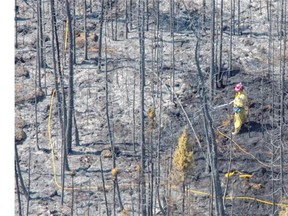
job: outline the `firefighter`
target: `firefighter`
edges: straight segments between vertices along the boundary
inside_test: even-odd
[[[247,121],[247,113],[248,115],[247,108],[247,104],[248,96],[246,92],[242,83],[241,82],[237,84],[236,85],[234,89],[236,93],[235,92],[235,96],[234,100],[229,103],[233,103],[234,119],[234,130],[232,133],[232,135],[234,135],[238,134],[241,129],[242,125]]]

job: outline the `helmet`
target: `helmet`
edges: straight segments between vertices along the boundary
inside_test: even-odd
[[[234,87],[235,91],[238,91],[236,92],[243,90],[244,87],[241,82],[237,84],[236,83],[235,89]]]

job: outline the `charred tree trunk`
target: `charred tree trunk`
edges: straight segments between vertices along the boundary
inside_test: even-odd
[[[238,10],[237,17],[238,15],[237,22],[237,32],[239,36],[241,33],[240,27],[241,21],[241,0],[237,0],[238,2],[237,8]]]
[[[37,69],[35,73],[34,91],[35,99],[34,103],[35,119],[35,128],[36,144],[36,148],[38,152],[40,149],[39,145],[39,141],[38,124],[38,107],[37,103],[38,105],[37,92],[39,82],[38,84],[37,80],[37,76],[40,76],[39,70],[40,71],[39,59],[36,60]],[[38,69],[38,74],[37,72]],[[40,91],[40,86],[39,89]]]
[[[118,37],[118,0],[115,0],[115,31],[114,40],[117,41]]]
[[[200,96],[202,101],[204,118],[207,123],[208,128],[210,136],[209,138],[209,142],[207,143],[208,147],[208,151],[210,152],[209,157],[209,158],[211,165],[211,171],[213,186],[213,190],[215,194],[216,214],[217,215],[221,216],[225,215],[223,204],[223,200],[222,199],[223,195],[221,187],[218,169],[217,156],[217,148],[215,138],[215,134],[213,126],[213,122],[209,112],[207,99],[206,94],[203,88],[201,88],[200,91]],[[203,78],[200,66],[198,55],[199,39],[198,39],[196,44],[195,55],[195,61],[196,63],[199,80],[201,86],[204,86]]]
[[[87,32],[87,5],[86,0],[84,0],[84,33],[85,37],[84,52],[84,59],[87,60],[88,58],[88,47]]]
[[[223,88],[224,86],[223,79],[224,81],[224,73],[226,73],[222,71],[222,64],[223,46],[223,0],[221,0],[220,18],[220,30],[219,47],[219,58],[218,69],[216,79],[216,84],[217,88]]]
[[[29,152],[28,167],[28,179],[27,190],[28,194],[30,194],[30,190],[31,176],[31,147],[29,143]],[[26,215],[28,216],[29,214],[30,198],[29,196],[27,200],[26,211]]]
[[[215,6],[215,0],[212,0],[211,3],[212,20],[211,23],[211,56],[210,69],[209,80],[210,84],[209,89],[210,90],[209,97],[211,101],[213,101],[214,93],[214,82],[215,64],[215,44],[215,11],[216,13]]]
[[[43,68],[44,66],[43,48],[43,30],[42,13],[42,0],[37,0],[37,47],[38,45],[37,54],[38,58],[40,67],[38,68]],[[40,81],[41,76],[40,75],[39,77],[39,82],[38,84],[40,88],[41,86],[41,79]],[[39,71],[39,76],[40,74],[40,72]]]
[[[172,40],[172,55],[171,53],[172,60],[172,78],[171,76],[172,84],[171,82],[172,88],[172,102],[175,103],[175,97],[174,93],[175,89],[175,52],[174,29],[174,0],[170,0],[170,32]]]
[[[74,62],[72,63],[76,64],[77,60],[76,59],[76,0],[73,0],[73,45],[74,43],[73,50],[73,58]]]
[[[128,0],[125,0],[125,39],[128,39],[128,34],[129,30],[128,26],[129,24],[128,9]]]
[[[132,19],[133,20],[132,5],[132,0],[130,0],[129,3],[129,18],[130,30],[132,30],[133,25],[132,21],[133,23]]]
[[[104,0],[101,0],[101,9],[100,22],[99,20],[100,24],[99,40],[98,58],[98,70],[102,69],[101,68],[102,54],[102,41],[103,31],[104,15]]]
[[[73,85],[74,80],[74,76],[73,59],[73,45],[72,26],[72,21],[70,11],[70,4],[69,0],[65,0],[67,17],[68,25],[68,30],[69,46],[68,51],[69,49],[69,70],[68,89],[68,100],[67,119],[66,134],[67,150],[67,154],[71,153],[72,151],[72,131],[73,123],[72,125],[73,120],[74,104],[74,95],[73,91],[74,83]]]
[[[17,29],[18,25],[17,18],[18,11],[17,7],[19,7],[17,4],[17,0],[15,0],[15,14],[14,18],[15,24],[15,47],[17,50],[18,46],[18,36]]]
[[[147,214],[146,197],[146,185],[145,176],[146,168],[146,164],[145,133],[144,112],[144,107],[145,95],[144,91],[145,83],[145,30],[145,11],[144,13],[145,7],[145,0],[142,0],[138,2],[140,3],[139,7],[139,35],[140,57],[140,98],[141,120],[141,142],[141,195],[141,203],[142,215],[144,216]]]
[[[18,179],[19,177],[17,171],[16,160],[14,163],[15,174],[16,188],[17,192],[18,206],[18,212],[19,216],[22,216],[22,211],[21,204],[22,206],[21,201],[20,191],[19,184],[19,179]]]
[[[59,52],[59,45],[57,32],[55,11],[54,0],[51,0],[51,24],[52,28],[51,32],[52,34],[51,38],[52,46],[52,54],[53,62],[54,76],[55,88],[55,92],[52,92],[52,94],[56,94],[57,100],[57,108],[58,116],[60,124],[61,137],[62,155],[62,160],[63,162],[61,170],[61,181],[62,187],[61,192],[62,194],[61,199],[61,203],[65,202],[64,201],[64,192],[65,176],[64,174],[65,166],[67,166],[66,169],[69,169],[68,165],[67,156],[63,150],[66,145],[65,129],[66,125],[66,107],[64,91],[63,83],[63,79],[61,71]],[[58,64],[56,63],[55,44],[55,40],[56,42],[56,48],[58,60]],[[61,91],[60,93],[59,85],[59,81],[60,79],[61,87]],[[58,72],[57,69],[57,64],[58,66]],[[59,72],[59,77],[58,75]]]
[[[280,175],[281,193],[281,197],[283,197],[285,193],[284,174],[285,176],[284,169],[284,146],[285,141],[284,137],[285,133],[284,134],[285,120],[285,77],[286,63],[285,59],[286,55],[287,35],[287,31],[286,14],[287,4],[286,0],[282,0],[281,3],[281,8],[280,31],[280,56],[281,54],[280,61],[280,123],[279,127],[280,135]]]
[[[107,27],[105,24],[105,103],[106,117],[108,128],[109,140],[111,148],[112,158],[112,170],[115,169],[116,169],[116,159],[115,146],[112,133],[109,115],[109,92],[108,77],[108,73],[107,50],[107,40],[106,31]],[[124,208],[122,203],[121,196],[118,183],[118,180],[117,173],[114,177],[113,186],[114,194],[114,198],[113,198],[115,201],[115,190],[117,190],[117,194],[121,212]],[[114,214],[115,216],[116,209],[114,205]]]
[[[101,175],[102,183],[104,198],[106,210],[107,215],[110,215],[110,211],[109,211],[107,198],[105,184],[105,180],[103,172],[103,169],[102,158],[100,154],[100,161]]]
[[[20,183],[22,190],[22,191],[24,195],[27,200],[31,198],[23,179],[21,170],[20,165],[18,152],[16,144],[15,145],[15,159],[16,169],[17,167],[16,171],[18,178],[19,176]]]

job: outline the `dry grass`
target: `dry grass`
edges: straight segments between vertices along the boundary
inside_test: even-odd
[[[129,210],[124,208],[121,212],[120,215],[123,216],[129,216],[130,215]]]
[[[140,164],[137,164],[136,169],[137,173],[140,174],[142,170],[142,168]]]

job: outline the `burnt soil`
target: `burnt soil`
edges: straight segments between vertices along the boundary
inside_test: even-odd
[[[280,203],[279,131],[278,122],[271,117],[278,115],[279,103],[271,103],[278,100],[279,84],[279,62],[274,64],[275,72],[273,76],[267,72],[268,22],[263,21],[266,15],[260,12],[257,3],[252,5],[252,10],[256,20],[252,27],[252,33],[246,28],[248,11],[247,2],[243,0],[243,25],[242,34],[233,36],[233,67],[229,77],[225,72],[223,87],[215,90],[215,100],[209,107],[215,131],[218,151],[218,168],[222,189],[226,192],[226,196],[236,198],[225,200],[225,212],[229,215],[272,215],[273,206],[262,201],[273,202],[273,186],[275,192],[274,199],[276,203]],[[150,30],[146,32],[146,47],[145,120],[146,152],[156,158],[159,130],[162,138],[159,145],[161,170],[160,201],[166,210],[169,203],[174,215],[181,215],[181,194],[179,184],[172,189],[171,200],[167,202],[168,198],[169,167],[178,138],[184,128],[188,128],[189,139],[193,144],[194,170],[187,183],[187,215],[209,215],[209,196],[196,193],[189,189],[210,193],[211,176],[205,160],[207,150],[203,122],[203,114],[198,90],[204,86],[198,86],[194,53],[196,38],[190,24],[197,21],[200,16],[197,10],[187,3],[190,18],[186,19],[185,7],[180,4],[180,10],[185,16],[178,15],[176,21],[178,27],[175,36],[175,94],[178,99],[173,102],[171,92],[172,88],[171,39],[169,31],[169,4],[161,3],[162,42],[155,46],[155,37],[152,23]],[[71,215],[72,193],[70,189],[65,190],[64,206],[61,206],[61,177],[61,135],[55,97],[52,106],[51,125],[51,138],[49,134],[48,122],[54,83],[54,75],[51,52],[51,30],[48,3],[45,3],[44,38],[46,65],[41,71],[41,85],[35,92],[37,34],[36,15],[31,7],[21,0],[17,16],[18,45],[15,55],[15,141],[19,153],[21,170],[25,184],[28,185],[28,177],[30,173],[30,196],[29,215]],[[95,40],[95,33],[99,34],[99,6],[95,4],[87,22],[89,43],[88,60],[84,60],[82,12],[78,10],[76,22],[78,36],[76,40],[77,45],[76,62],[74,69],[74,87],[75,115],[79,132],[80,145],[75,147],[75,133],[73,129],[73,152],[68,156],[69,166],[75,173],[73,179],[74,189],[74,215],[107,215],[101,178],[100,155],[102,160],[109,209],[113,209],[113,181],[111,173],[112,163],[108,128],[105,105],[105,66],[104,61],[100,72],[97,68],[98,44]],[[140,132],[139,53],[139,42],[135,17],[135,22],[126,40],[123,35],[124,23],[119,23],[118,40],[112,40],[110,29],[107,38],[107,59],[109,102],[109,115],[116,151],[117,167],[120,171],[118,178],[123,206],[127,211],[127,215],[138,215],[138,187],[139,179],[137,170],[140,162]],[[244,125],[239,135],[231,137],[233,115],[231,107],[213,109],[217,106],[233,100],[233,86],[240,81],[244,84],[249,96],[249,122]],[[200,46],[200,63],[205,79],[205,86],[208,90],[209,56],[210,49],[209,30],[202,35],[203,40]],[[287,130],[283,130],[284,153],[283,184],[288,186],[287,145],[288,135]],[[151,141],[147,112],[153,106],[156,110],[155,124]],[[224,33],[223,69],[228,68],[228,30]],[[161,63],[159,69],[162,79],[160,83],[156,72],[155,51],[160,45]],[[69,188],[72,184],[71,171],[65,171],[66,181],[65,187]],[[68,63],[67,58],[64,68],[65,87],[68,85]],[[195,136],[188,120],[192,121],[192,126],[201,142],[202,148],[195,142]],[[19,215],[18,202],[15,188],[15,215]],[[21,193],[22,211],[26,210],[26,198]],[[155,199],[154,212],[161,215],[157,199]],[[120,215],[119,200],[116,196],[116,215]],[[121,3],[119,16],[123,18],[123,7]],[[240,176],[239,172],[253,175],[249,177]],[[275,216],[279,213],[280,208],[275,205]],[[224,174],[234,171],[228,179]],[[37,107],[37,123],[35,113],[35,100]],[[40,150],[36,149],[37,136]],[[157,174],[155,162],[153,171]],[[65,34],[60,30],[61,38]],[[272,169],[271,160],[275,161]],[[59,15],[59,23],[63,17]],[[147,174],[152,171],[148,167]],[[61,22],[59,29],[64,26]],[[201,8],[199,2],[196,7]]]

